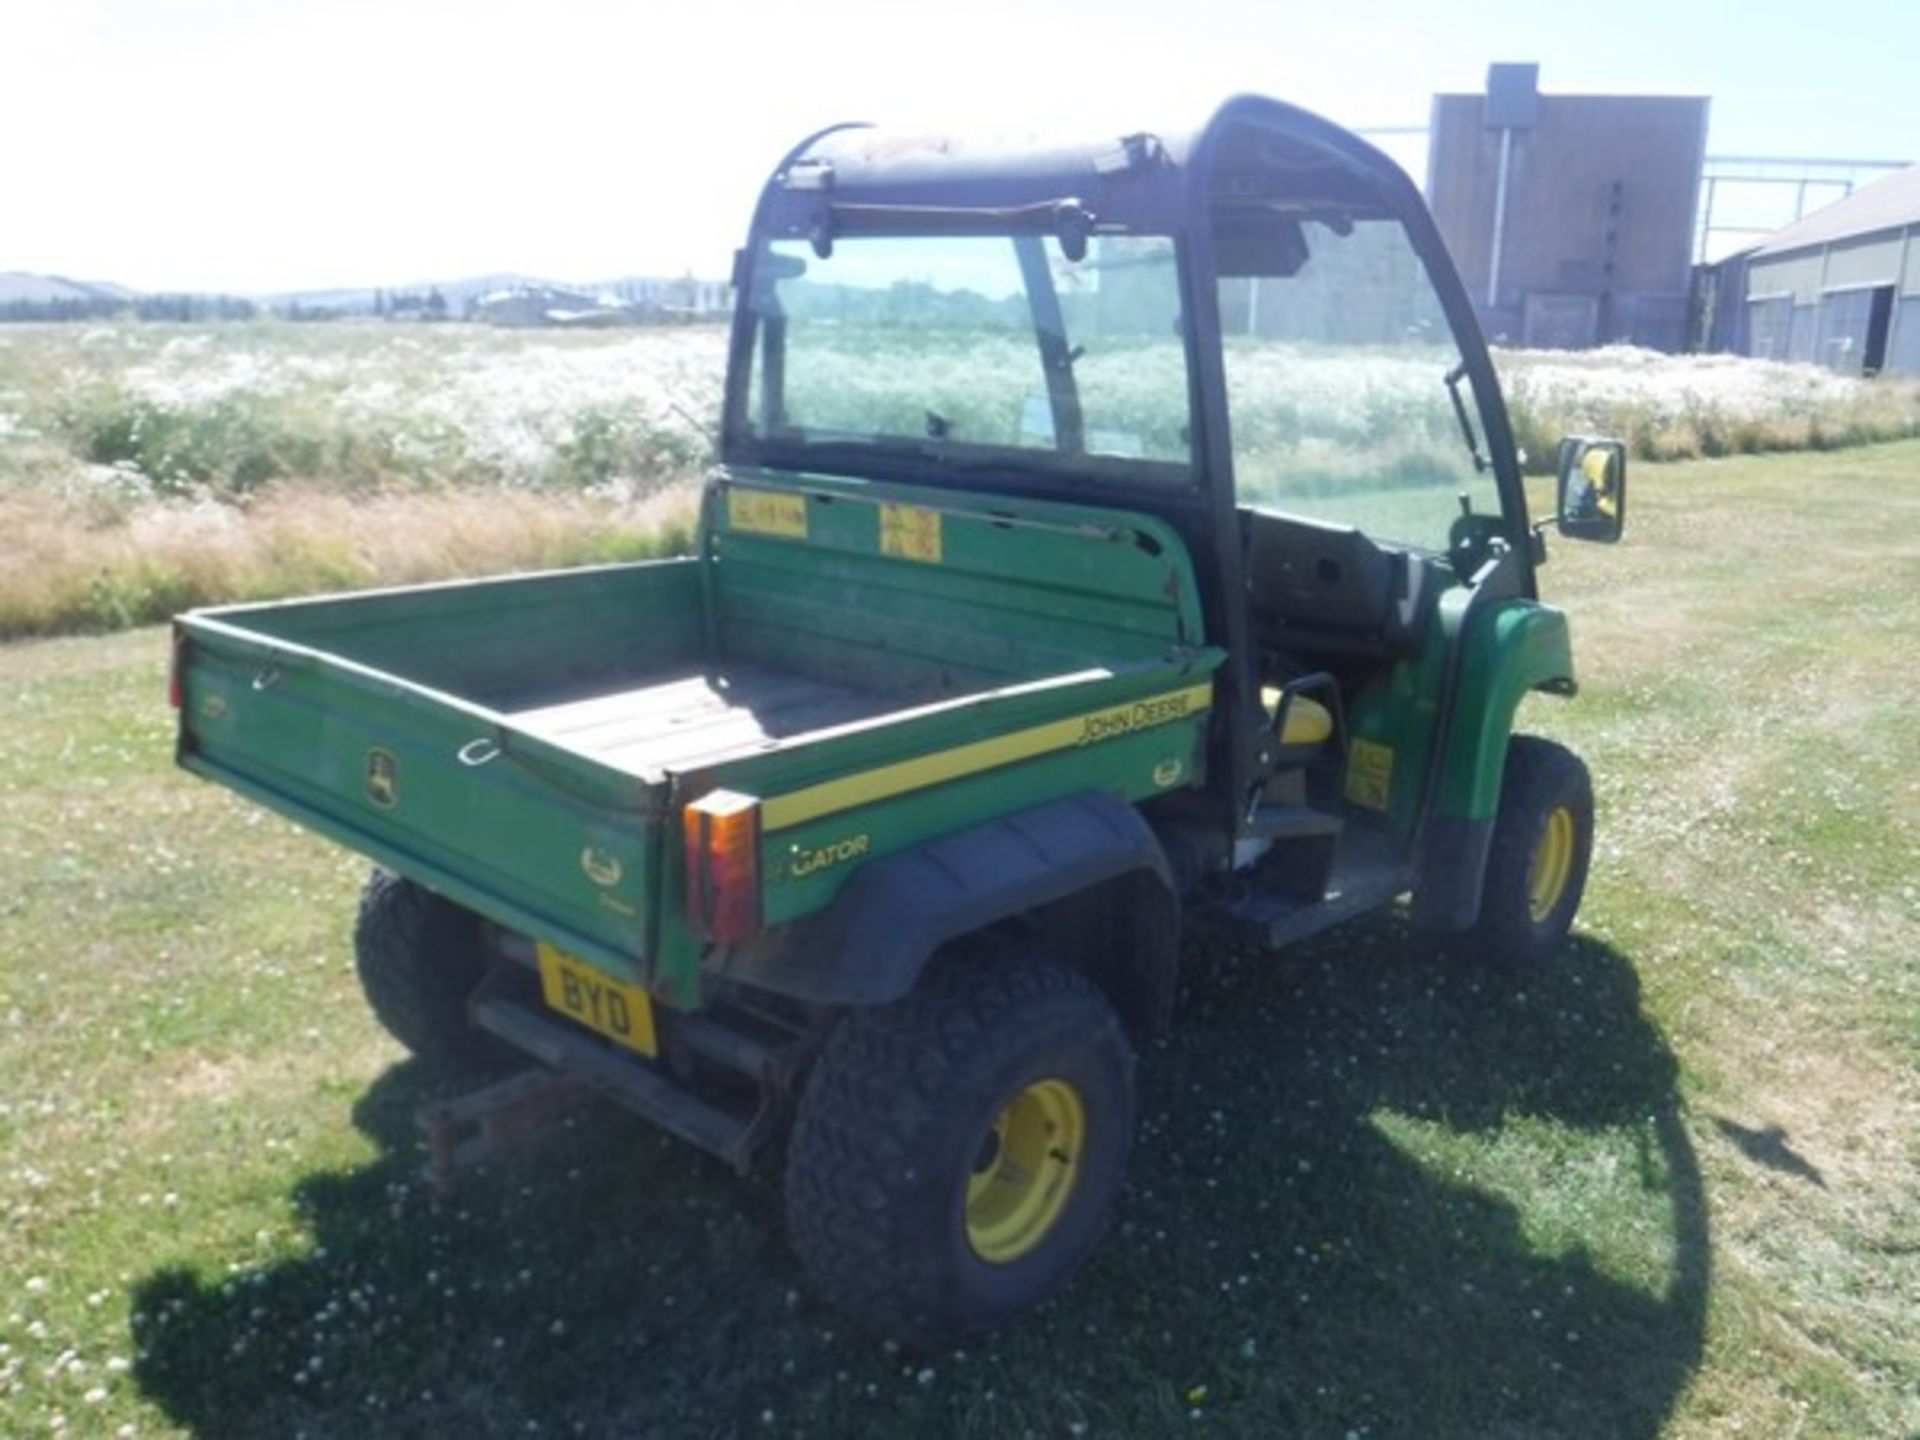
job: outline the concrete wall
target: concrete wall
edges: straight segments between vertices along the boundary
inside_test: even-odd
[[[1442,95],[1434,97],[1427,192],[1437,220],[1490,335],[1524,344],[1530,308],[1537,341],[1566,344],[1627,341],[1676,350],[1686,342],[1691,246],[1706,134],[1707,100],[1693,97],[1629,97],[1541,95],[1536,126],[1512,132],[1501,265],[1496,297],[1487,303],[1501,134],[1485,127],[1483,95]],[[1569,330],[1569,319],[1585,308],[1593,315],[1590,335]]]

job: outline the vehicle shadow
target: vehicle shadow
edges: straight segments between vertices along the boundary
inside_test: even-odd
[[[1700,1363],[1712,1255],[1702,1180],[1677,1093],[1678,1062],[1641,1007],[1638,977],[1626,955],[1590,937],[1574,937],[1550,967],[1521,977],[1472,965],[1392,914],[1325,939],[1284,965],[1229,951],[1201,971],[1186,996],[1195,1021],[1151,1082],[1167,1108],[1163,1147],[1181,1181],[1161,1218],[1204,1212],[1222,1235],[1279,1231],[1285,1280],[1269,1284],[1284,1382],[1258,1370],[1246,1386],[1263,1397],[1271,1434],[1654,1436]],[[1232,1113],[1215,1122],[1207,1096],[1235,1096]],[[1196,1330],[1219,1332],[1201,1319],[1212,1304],[1192,1307]],[[1203,1171],[1211,1205],[1185,1176]]]
[[[1142,1057],[1142,1132],[1118,1232],[1068,1293],[1013,1331],[957,1354],[913,1357],[863,1337],[808,1297],[781,1236],[777,1196],[617,1112],[596,1107],[436,1210],[420,1183],[413,1109],[439,1092],[416,1065],[395,1066],[363,1095],[353,1118],[381,1151],[369,1166],[304,1176],[293,1193],[314,1242],[307,1254],[250,1267],[238,1242],[227,1276],[163,1268],[136,1286],[136,1380],[173,1421],[206,1436],[843,1435],[1161,1434],[1179,1426],[1240,1435],[1655,1435],[1702,1355],[1710,1254],[1700,1175],[1679,1109],[1674,1058],[1644,1013],[1628,958],[1591,939],[1575,938],[1552,968],[1514,981],[1453,960],[1386,915],[1276,958],[1190,947],[1183,1023]]]

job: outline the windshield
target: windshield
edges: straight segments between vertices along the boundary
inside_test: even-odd
[[[1477,465],[1449,386],[1456,385],[1475,443],[1484,454],[1479,407],[1470,381],[1455,373],[1462,360],[1428,273],[1398,220],[1330,217],[1304,221],[1244,267],[1268,272],[1219,279],[1226,383],[1238,498],[1248,503],[1355,526],[1376,539],[1441,549],[1464,493],[1475,513],[1500,513],[1494,473]]]
[[[823,259],[804,241],[772,241],[757,259],[752,296],[755,351],[747,400],[747,433],[761,440],[793,443],[848,442],[963,459],[967,454],[1041,466],[1070,456],[1070,469],[1118,469],[1147,478],[1182,478],[1190,466],[1187,362],[1173,241],[1159,236],[1096,236],[1078,262],[1065,258],[1057,241],[1039,236],[841,237]]]

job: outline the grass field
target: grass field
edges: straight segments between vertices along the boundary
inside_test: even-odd
[[[598,1109],[437,1211],[419,1186],[410,1111],[436,1091],[366,1017],[346,939],[361,862],[171,768],[162,631],[23,642],[0,656],[0,1434],[284,1436],[1458,1436],[1910,1436],[1920,1431],[1920,940],[1920,442],[1833,453],[1638,468],[1628,542],[1616,551],[1557,543],[1543,583],[1573,613],[1584,694],[1574,703],[1529,700],[1524,722],[1579,747],[1595,769],[1601,837],[1586,911],[1557,965],[1518,984],[1493,980],[1381,917],[1277,957],[1192,950],[1180,1029],[1143,1056],[1144,1125],[1119,1229],[1082,1279],[1034,1320],[962,1354],[907,1356],[863,1338],[803,1294],[770,1194],[618,1114]]]

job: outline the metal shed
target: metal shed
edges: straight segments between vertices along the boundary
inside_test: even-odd
[[[1762,357],[1816,363],[1847,373],[1920,373],[1920,164],[1865,187],[1775,234],[1751,254],[1747,277],[1748,354]]]

